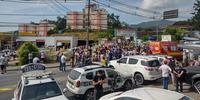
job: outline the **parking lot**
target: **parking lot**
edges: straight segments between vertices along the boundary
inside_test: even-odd
[[[0,96],[1,100],[11,100],[13,97],[13,93],[18,81],[19,81],[21,73],[22,72],[16,71],[10,71],[6,74],[0,75],[1,80],[0,81],[1,85],[0,83]],[[66,88],[65,83],[66,85],[66,79],[67,81],[66,77],[70,70],[70,69],[66,72],[59,72],[57,68],[50,68],[52,69],[48,69],[48,70],[53,72],[54,74],[55,79],[57,80],[62,89]],[[200,100],[200,95],[195,92],[191,89],[190,90],[190,86],[186,84],[184,84],[184,89],[183,94],[184,94],[191,97],[192,98],[194,98],[196,100]],[[148,82],[144,85],[142,86],[138,86],[141,87],[153,87],[162,88],[162,80],[157,80],[159,81],[154,81]],[[69,92],[68,92],[64,94],[67,95],[65,96],[71,100],[82,100],[79,98],[74,97],[74,95]],[[175,91],[175,87],[170,84],[169,86],[169,90]]]

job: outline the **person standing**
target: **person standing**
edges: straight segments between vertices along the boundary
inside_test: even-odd
[[[94,100],[99,100],[100,97],[103,96],[103,85],[105,82],[105,76],[104,76],[102,71],[97,71],[96,74],[93,79],[94,91]]]
[[[33,59],[33,56],[31,51],[28,55],[29,63],[32,63]]]
[[[163,65],[160,66],[159,70],[163,71],[162,72],[163,83],[163,87],[164,89],[168,89],[169,79],[169,75],[171,71],[171,69],[168,65],[167,66],[168,62],[169,61],[165,60],[163,61]]]
[[[62,54],[61,59],[61,71],[66,71],[66,67],[65,69],[66,65],[66,58],[64,54]]]
[[[182,66],[178,65],[173,72],[174,74],[175,72],[176,78],[176,91],[179,92],[183,92],[183,81],[185,76],[185,72],[186,72],[183,68]]]
[[[1,74],[4,74],[5,72],[5,58],[3,54],[0,58],[0,64],[1,70]]]
[[[169,67],[171,68],[172,72],[173,72],[176,66],[175,59],[176,58],[172,58],[170,59],[169,60]],[[172,84],[175,86],[176,80],[175,74],[173,73],[171,73]]]
[[[43,52],[41,52],[40,57],[43,63],[45,63],[45,53]]]

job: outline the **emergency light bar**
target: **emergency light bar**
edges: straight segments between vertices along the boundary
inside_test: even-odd
[[[32,71],[45,70],[45,65],[41,64],[28,64],[23,66],[22,65],[21,69],[23,73],[27,72]]]
[[[48,76],[52,74],[52,72],[42,71],[43,70],[39,71],[35,71],[24,73],[23,75],[25,78],[36,77]]]

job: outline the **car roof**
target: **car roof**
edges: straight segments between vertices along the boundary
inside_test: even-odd
[[[51,73],[52,72],[42,71],[32,71],[24,73],[23,73],[21,77],[22,83],[24,83],[24,85],[28,86],[28,85],[43,84],[41,83],[55,82],[54,78],[50,75]]]
[[[136,59],[134,58],[143,60],[147,61],[152,60],[156,60],[158,59],[147,56],[143,56],[138,55],[134,56],[124,56],[130,58],[132,58]]]
[[[80,68],[76,68],[72,69],[75,70],[81,73],[85,73],[84,72],[93,70],[98,69],[106,69],[104,68],[109,69],[107,68],[112,69],[108,67],[104,67],[100,65],[87,65],[89,66],[85,66]]]
[[[145,87],[143,88],[139,88],[125,92],[120,95],[126,96],[133,97],[144,100],[179,100],[181,98],[185,96],[185,95],[172,91],[158,88]]]

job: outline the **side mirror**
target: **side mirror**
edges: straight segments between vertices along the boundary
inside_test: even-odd
[[[63,93],[66,93],[67,92],[67,88],[64,88],[63,91]]]

